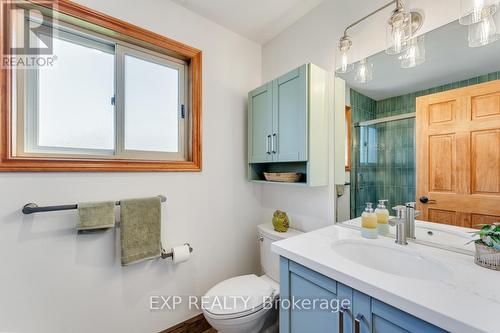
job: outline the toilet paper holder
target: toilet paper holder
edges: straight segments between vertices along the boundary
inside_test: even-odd
[[[166,252],[166,250],[162,247],[161,253],[161,257],[162,259],[173,258],[173,252]],[[191,247],[189,243],[184,243],[185,246],[186,244],[189,248],[189,252],[191,253],[193,252],[193,248]]]

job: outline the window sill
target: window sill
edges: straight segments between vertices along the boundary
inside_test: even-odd
[[[56,159],[40,159],[16,157],[0,160],[0,172],[198,172],[202,171],[201,160],[193,161],[149,161],[127,160],[100,160]]]

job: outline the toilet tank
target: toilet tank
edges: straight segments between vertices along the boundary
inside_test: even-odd
[[[264,224],[258,225],[258,229],[260,249],[260,253],[261,269],[263,273],[275,281],[279,283],[279,256],[271,251],[271,243],[277,241],[302,234],[300,231],[290,228],[287,232],[283,233],[275,231],[272,224],[268,223],[269,224]]]

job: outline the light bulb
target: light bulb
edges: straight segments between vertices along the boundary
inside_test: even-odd
[[[404,41],[403,33],[399,27],[395,27],[397,28],[394,28],[393,35],[392,37],[394,41],[394,47],[395,53],[399,53],[402,52]]]
[[[471,14],[472,16],[471,18],[473,22],[471,23],[476,23],[480,21],[482,18],[482,13],[484,6],[484,0],[474,0],[474,2],[473,9]]]
[[[369,82],[374,79],[373,78],[373,63],[369,62],[366,58],[361,60],[361,61],[357,63],[356,71],[355,80],[360,83],[365,83]]]

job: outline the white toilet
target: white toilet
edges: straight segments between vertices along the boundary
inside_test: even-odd
[[[279,296],[279,256],[271,252],[271,242],[302,234],[301,232],[290,228],[285,234],[274,231],[272,224],[263,224],[258,226],[261,266],[264,275],[259,277],[253,274],[234,277],[221,282],[210,289],[204,297],[206,301],[203,308],[204,316],[214,329],[221,333],[267,333],[278,332],[278,312],[276,308],[264,305],[265,301],[276,300]]]

